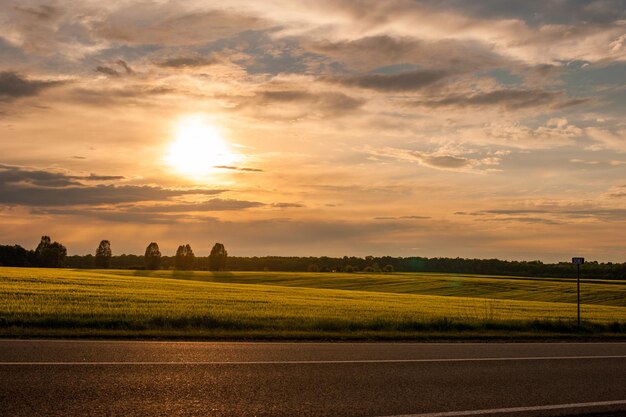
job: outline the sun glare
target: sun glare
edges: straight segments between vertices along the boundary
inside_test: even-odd
[[[179,173],[194,176],[204,176],[214,172],[218,166],[229,166],[239,161],[240,155],[233,152],[218,130],[203,117],[194,115],[181,118],[176,124],[174,140],[169,147],[165,160],[167,164]]]

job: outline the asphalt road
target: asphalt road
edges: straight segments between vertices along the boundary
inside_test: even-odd
[[[7,416],[380,416],[528,416],[577,415],[626,416],[626,343],[537,343],[493,344],[315,343],[206,343],[160,342],[48,341],[0,340],[0,415]]]

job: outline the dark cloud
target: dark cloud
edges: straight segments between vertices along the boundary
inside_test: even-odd
[[[168,87],[155,87],[139,85],[129,85],[122,88],[109,88],[101,89],[79,88],[71,90],[71,94],[69,100],[81,103],[86,105],[107,106],[142,103],[143,104],[149,104],[148,99],[162,95],[168,95],[177,91]]]
[[[478,221],[487,222],[506,222],[511,221],[516,222],[536,224],[542,224],[553,225],[562,224],[562,222],[553,219],[549,217],[538,216],[537,214],[549,213],[547,211],[541,210],[483,210],[485,211],[473,212],[455,212],[454,215],[476,216]]]
[[[214,168],[221,169],[231,170],[249,172],[264,172],[261,169],[249,168],[232,166],[220,165],[218,166],[214,166]]]
[[[384,74],[374,74],[340,77],[324,77],[323,80],[348,86],[356,87],[384,92],[393,92],[414,91],[419,90],[432,85],[446,78],[450,74],[446,71],[440,70],[419,70],[388,75]]]
[[[585,218],[592,218],[604,221],[626,221],[626,208],[591,208],[587,209],[561,209],[558,213],[570,218],[584,219]]]
[[[427,4],[436,8],[452,8],[464,14],[480,18],[497,19],[521,19],[531,26],[546,24],[575,24],[608,23],[626,19],[626,0],[602,0],[598,1],[574,0],[563,0],[551,1],[529,0],[524,1],[510,0],[493,0],[475,1],[453,0],[440,1],[436,0],[423,0],[419,3]]]
[[[84,180],[95,181],[112,181],[125,179],[125,177],[124,176],[120,176],[102,175],[91,174],[88,176],[73,176],[73,178]]]
[[[454,213],[459,215],[482,216],[482,220],[496,220],[501,219],[506,220],[525,221],[523,219],[536,219],[527,221],[531,222],[540,222],[539,218],[546,222],[557,222],[553,218],[570,219],[593,219],[603,221],[626,221],[626,209],[622,208],[589,207],[581,208],[559,207],[546,207],[548,208],[528,209],[500,209],[484,210],[476,212],[460,212]],[[484,219],[484,216],[497,216],[490,219]]]
[[[471,160],[464,157],[448,155],[442,156],[425,156],[423,159],[423,163],[430,166],[444,168],[461,168],[467,166],[471,164]]]
[[[39,5],[35,7],[26,7],[16,6],[14,10],[27,14],[36,18],[43,21],[51,19],[56,16],[61,12],[56,8],[49,5]]]
[[[316,93],[304,91],[298,91],[289,90],[285,91],[262,91],[257,93],[256,97],[259,103],[306,103],[314,105],[319,109],[342,112],[349,111],[359,108],[364,104],[364,100],[349,96],[343,93],[335,92],[320,92]]]
[[[181,203],[145,205],[120,204],[113,208],[92,207],[88,208],[45,208],[39,207],[32,209],[31,213],[38,215],[62,215],[87,217],[107,221],[135,223],[153,223],[160,224],[175,223],[181,221],[204,221],[215,218],[203,215],[201,213],[227,211],[237,211],[266,206],[268,205],[260,202],[231,199],[214,198],[198,203]],[[302,207],[302,205],[286,203],[276,203],[269,206],[276,207]]]
[[[218,62],[218,60],[214,58],[210,58],[198,56],[192,56],[190,57],[184,57],[170,58],[165,60],[158,63],[159,66],[164,67],[174,68],[195,67],[200,67],[205,66],[212,65]]]
[[[127,185],[115,186],[111,185],[77,186],[57,188],[25,186],[13,184],[6,184],[0,183],[0,204],[17,205],[44,206],[95,205],[106,204],[113,204],[131,202],[154,201],[165,200],[175,197],[194,194],[211,195],[219,194],[225,190],[188,189],[184,190],[170,189],[154,186],[135,186]]]
[[[24,97],[35,96],[45,89],[61,84],[61,81],[41,80],[30,80],[22,76],[15,72],[9,71],[0,72],[0,100],[6,100]]]
[[[109,66],[97,66],[95,71],[106,75],[114,77],[118,77],[122,75],[122,72],[126,75],[130,75],[134,74],[134,70],[123,60],[120,59],[115,62],[115,65],[121,67],[121,72]]]
[[[305,207],[305,205],[298,203],[274,203],[270,206],[277,208],[300,208]]]
[[[120,59],[116,61],[116,64],[123,68],[126,73],[126,74],[130,75],[134,73],[134,71],[125,61]]]
[[[484,162],[483,160],[471,158],[460,155],[445,154],[440,152],[434,153],[422,152],[413,150],[396,148],[365,148],[364,152],[377,158],[382,158],[410,162],[433,168],[447,170],[472,169],[480,167]]]
[[[486,218],[480,218],[479,221],[492,222],[506,222],[511,221],[516,222],[536,224],[540,224],[555,225],[562,224],[562,222],[546,218],[536,217],[524,217],[518,216],[520,217],[508,217]]]
[[[426,216],[410,215],[408,216],[386,216],[374,217],[374,220],[421,220],[430,219],[431,217]]]
[[[225,199],[215,198],[199,203],[171,204],[166,205],[138,206],[123,210],[127,212],[156,213],[187,212],[227,211],[238,210],[264,206],[265,204],[259,202],[230,199]]]
[[[573,99],[564,101],[557,103],[554,107],[561,109],[580,105],[588,103],[590,103],[594,100],[587,98],[580,98],[578,99]]]
[[[112,68],[104,66],[97,66],[95,70],[97,72],[110,76],[118,77],[121,74],[118,71]]]
[[[31,184],[35,186],[52,187],[60,187],[72,185],[80,185],[79,180],[94,181],[111,181],[122,180],[126,177],[120,176],[107,176],[91,174],[88,176],[82,176],[68,175],[63,173],[39,170],[28,170],[15,166],[0,164],[0,183],[4,184],[11,183]]]
[[[92,209],[61,209],[55,208],[51,209],[43,208],[36,208],[31,210],[31,214],[35,215],[56,216],[77,216],[109,222],[122,223],[145,224],[174,224],[180,221],[193,220],[194,216],[189,216],[179,213],[174,214],[158,213],[152,213],[148,214],[139,212],[130,212],[115,210],[94,208]]]
[[[386,35],[364,37],[357,39],[331,42],[327,40],[312,42],[303,40],[303,47],[308,50],[329,57],[356,67],[373,69],[392,65],[407,64],[419,65],[423,68],[462,68],[466,72],[500,64],[505,60],[477,42],[454,40],[425,41],[409,37],[394,37]]]
[[[492,210],[485,210],[481,213],[491,214],[506,215],[525,214],[548,213],[550,212],[548,210],[538,209],[496,209]]]
[[[516,109],[549,105],[560,106],[570,106],[583,103],[587,101],[586,99],[569,100],[563,101],[564,96],[563,92],[559,91],[527,90],[519,89],[504,89],[483,93],[477,93],[465,95],[450,95],[441,99],[416,101],[412,104],[423,106],[432,107],[445,107],[449,106],[458,107],[475,107],[498,106],[504,107],[508,109]]]
[[[372,64],[379,66],[382,64],[390,64],[406,62],[408,57],[415,54],[422,43],[412,38],[404,37],[396,38],[385,35],[381,36],[373,36],[352,40],[332,42],[327,40],[323,40],[315,43],[303,43],[306,47],[314,52],[339,58],[368,59],[377,58],[378,60]]]
[[[217,195],[226,190],[188,189],[170,189],[154,186],[116,185],[85,185],[89,181],[116,181],[124,178],[119,176],[104,176],[92,174],[88,176],[76,176],[41,170],[29,170],[0,164],[0,204],[12,205],[47,206],[92,205],[155,201],[161,201],[176,197],[195,194],[206,195]]]
[[[73,178],[71,178],[63,174],[45,171],[32,171],[22,170],[16,167],[4,165],[0,165],[0,187],[4,187],[8,184],[29,184],[34,186],[55,187],[59,187],[80,184]]]
[[[234,97],[230,96],[226,97],[237,102],[236,108],[250,110],[262,114],[264,111],[273,109],[281,104],[292,105],[291,110],[297,114],[293,118],[303,117],[310,113],[320,112],[329,117],[338,116],[355,111],[365,103],[365,99],[355,98],[339,92],[314,92],[294,90],[264,90],[258,92],[253,96],[240,96]],[[274,117],[280,117],[280,115],[274,114]]]

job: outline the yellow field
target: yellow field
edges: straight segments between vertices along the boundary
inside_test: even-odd
[[[71,335],[135,336],[140,335],[210,337],[411,337],[435,333],[510,334],[516,333],[569,332],[576,329],[575,281],[553,279],[531,279],[433,274],[412,274],[272,273],[218,273],[200,272],[89,270],[0,268],[0,335]],[[583,283],[583,294],[588,304],[583,304],[584,331],[591,333],[624,333],[626,320],[626,282]]]

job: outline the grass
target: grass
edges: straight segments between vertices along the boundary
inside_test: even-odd
[[[241,272],[234,273],[0,268],[0,335],[8,337],[23,336],[199,338],[206,339],[367,339],[474,338],[596,336],[626,337],[626,281],[605,282],[588,280],[583,283],[583,330],[576,329],[576,285],[571,279],[539,279],[442,274],[376,274]]]

